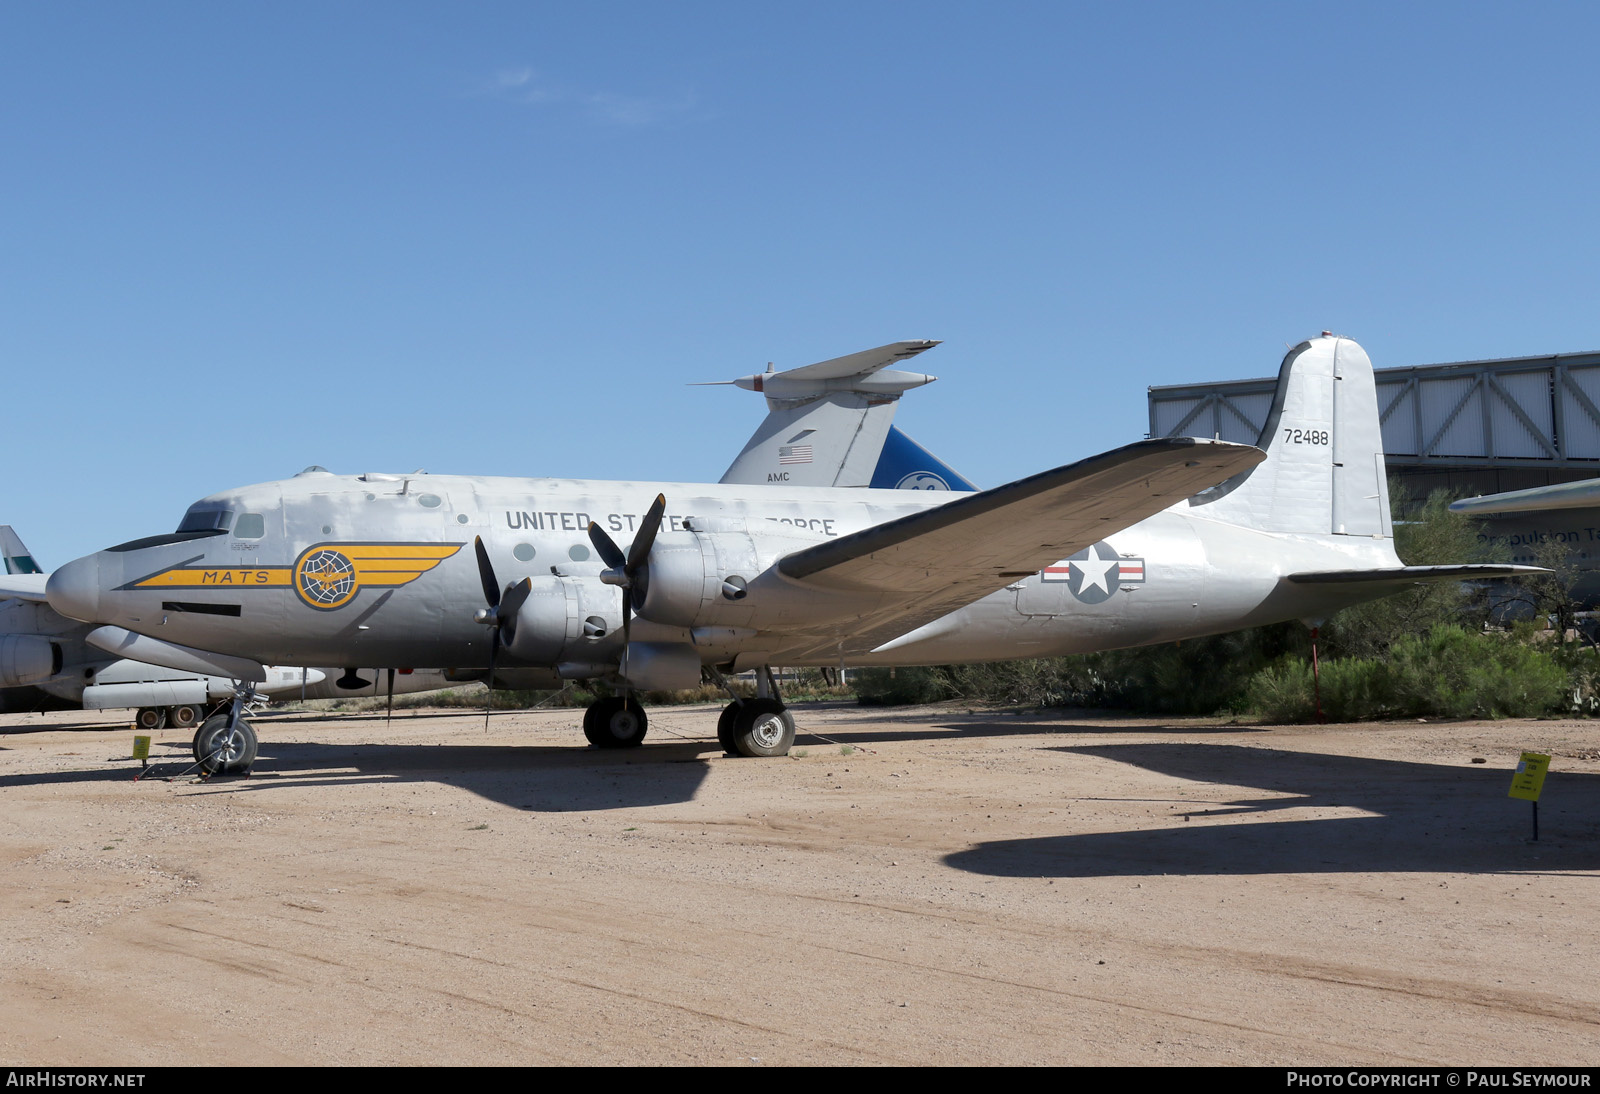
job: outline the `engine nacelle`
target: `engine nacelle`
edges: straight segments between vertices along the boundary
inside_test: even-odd
[[[44,636],[36,635],[8,635],[0,638],[0,686],[12,687],[29,685],[43,681],[60,672],[64,658],[59,646]]]
[[[750,625],[757,607],[748,598],[748,585],[784,555],[825,538],[775,524],[753,535],[741,521],[709,522],[690,517],[691,531],[657,536],[634,605],[640,616],[665,625],[685,627],[708,626],[742,627]]]
[[[561,662],[586,660],[590,650],[608,635],[621,629],[621,598],[615,589],[592,580],[550,576],[532,578],[531,591],[518,613],[508,650],[518,659],[536,664],[553,665]]]

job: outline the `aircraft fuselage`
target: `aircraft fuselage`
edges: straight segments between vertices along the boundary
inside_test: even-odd
[[[563,663],[615,664],[621,652],[620,591],[599,582],[602,569],[585,530],[592,519],[625,545],[657,492],[669,499],[657,544],[698,539],[742,544],[744,553],[727,564],[749,581],[791,551],[952,501],[951,494],[890,490],[810,488],[777,492],[750,486],[442,476],[344,476],[316,473],[213,495],[190,508],[181,532],[102,551],[58,570],[50,592],[81,617],[197,649],[285,663],[428,665],[484,668],[490,657],[488,629],[473,618],[485,602],[472,541],[482,536],[496,573],[507,579],[560,580],[579,589],[577,608],[590,623],[578,650],[564,650]],[[1282,576],[1293,571],[1394,564],[1390,542],[1376,537],[1268,534],[1207,518],[1184,502],[875,650],[841,648],[851,664],[922,664],[1052,655],[1162,642],[1288,618],[1321,616],[1364,597],[1348,589],[1292,587]],[[725,663],[770,619],[784,618],[774,581],[736,605],[721,605],[716,627],[664,626],[642,617],[634,626],[633,640],[693,644],[710,661]],[[768,647],[777,664],[838,663],[838,655],[793,660]],[[848,633],[848,618],[820,625]]]

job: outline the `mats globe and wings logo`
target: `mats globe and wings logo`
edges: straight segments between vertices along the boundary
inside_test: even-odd
[[[124,589],[208,589],[247,590],[292,587],[302,602],[316,610],[329,611],[344,607],[355,599],[362,588],[396,588],[410,583],[459,551],[464,543],[322,543],[305,549],[293,565],[207,567],[188,565],[170,568],[125,585]]]

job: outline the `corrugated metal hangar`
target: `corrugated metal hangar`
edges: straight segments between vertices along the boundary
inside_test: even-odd
[[[1414,496],[1422,497],[1439,488],[1475,496],[1600,476],[1600,351],[1381,369],[1375,372],[1386,460],[1391,475],[1399,478]],[[1264,426],[1277,382],[1272,378],[1148,388],[1150,436],[1195,436],[1256,443]]]

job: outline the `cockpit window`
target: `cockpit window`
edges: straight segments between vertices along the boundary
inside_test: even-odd
[[[233,533],[236,538],[251,539],[258,539],[264,536],[265,527],[264,516],[258,513],[244,513],[239,515]]]
[[[183,531],[139,539],[120,544],[107,549],[112,552],[126,552],[223,535],[222,529]]]
[[[207,508],[192,507],[184,516],[177,530],[179,532],[214,531],[225,531],[231,526],[234,515],[233,511]]]

